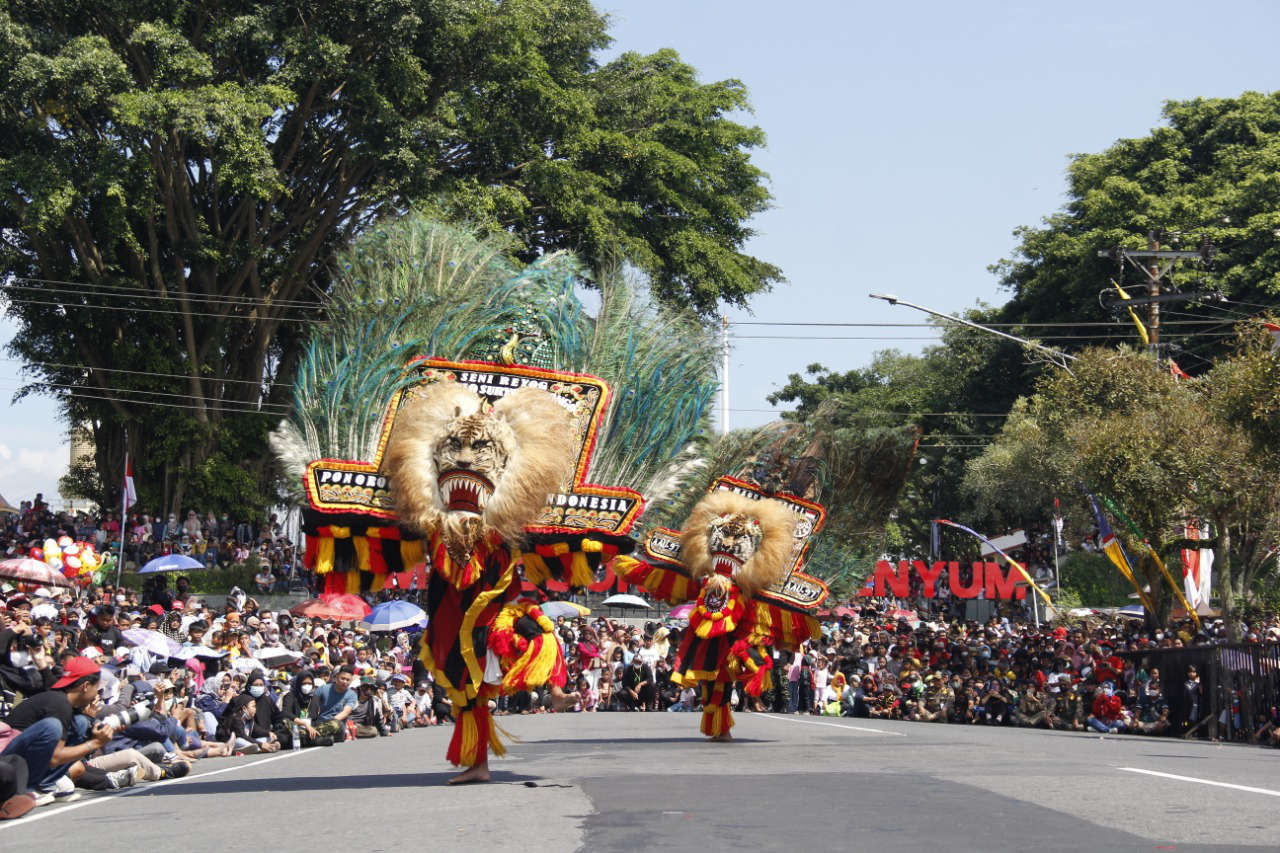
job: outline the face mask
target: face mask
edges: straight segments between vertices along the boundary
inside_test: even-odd
[[[28,666],[30,662],[30,653],[26,651],[19,651],[17,652],[10,652],[10,659],[13,666],[19,668]]]
[[[1102,687],[1099,692],[1104,696],[1110,696],[1112,692],[1110,688]]]
[[[164,710],[168,711],[172,708],[174,704],[174,700],[172,698],[164,700],[163,705]]]
[[[316,685],[323,685],[328,683],[328,678],[318,677],[315,679]]]
[[[249,694],[255,698],[259,698],[265,694],[265,687],[258,685],[249,688]]]
[[[300,690],[303,695],[309,695],[313,692],[314,688],[314,684],[304,684],[300,686]]]
[[[124,594],[117,594],[115,597],[116,602],[122,604],[126,602],[127,598]]]

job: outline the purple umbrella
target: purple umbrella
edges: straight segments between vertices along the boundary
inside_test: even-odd
[[[665,619],[688,619],[694,607],[694,603],[690,602],[675,607],[666,615]]]

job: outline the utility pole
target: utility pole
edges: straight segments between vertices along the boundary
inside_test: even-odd
[[[1212,260],[1215,250],[1205,238],[1198,250],[1169,250],[1160,248],[1167,233],[1164,229],[1156,229],[1148,232],[1148,246],[1146,250],[1132,250],[1117,246],[1096,252],[1098,257],[1108,257],[1123,264],[1127,262],[1144,273],[1147,278],[1148,296],[1127,300],[1127,306],[1134,307],[1144,304],[1148,306],[1148,331],[1151,350],[1158,360],[1161,352],[1160,338],[1160,302],[1186,302],[1207,299],[1222,298],[1220,293],[1193,292],[1185,293],[1175,292],[1161,295],[1163,279],[1179,260],[1198,259],[1206,265]],[[1104,289],[1104,298],[1111,291]]]
[[[1147,264],[1147,273],[1150,279],[1149,294],[1154,298],[1148,307],[1148,315],[1150,345],[1157,359],[1160,355],[1159,332],[1160,308],[1157,300],[1160,295],[1161,280],[1163,276],[1156,253],[1160,252],[1160,233],[1152,230],[1148,235],[1148,251],[1154,254]]]

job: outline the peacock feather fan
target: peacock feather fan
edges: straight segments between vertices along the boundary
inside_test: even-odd
[[[654,304],[642,282],[614,263],[592,275],[572,254],[555,252],[524,266],[513,260],[515,245],[503,235],[481,237],[465,228],[444,224],[413,212],[378,226],[337,259],[325,323],[317,326],[298,368],[293,413],[272,435],[272,443],[290,484],[300,483],[305,464],[317,458],[372,459],[382,426],[385,399],[414,378],[403,374],[403,364],[417,356],[500,361],[592,374],[608,381],[616,395],[600,431],[590,479],[597,483],[630,487],[658,501],[700,463],[695,442],[707,429],[711,404],[717,392],[718,342],[692,315]],[[593,316],[583,297],[600,303]]]

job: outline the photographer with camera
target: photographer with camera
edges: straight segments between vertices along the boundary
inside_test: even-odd
[[[80,742],[74,721],[75,714],[84,712],[96,699],[101,675],[100,666],[87,658],[75,657],[70,660],[61,677],[53,682],[49,690],[27,698],[16,706],[4,721],[7,727],[20,733],[8,741],[4,755],[22,757],[27,765],[29,782],[39,806],[59,800],[70,801],[77,796],[72,783],[66,776],[72,765],[105,746],[113,737],[115,729],[107,723],[99,723],[89,728],[87,741]]]
[[[0,682],[10,690],[26,697],[47,691],[57,677],[54,665],[55,659],[47,653],[45,642],[34,627],[29,607],[15,606],[11,597],[11,624],[0,632]],[[26,604],[24,596],[19,604]]]

